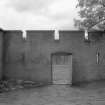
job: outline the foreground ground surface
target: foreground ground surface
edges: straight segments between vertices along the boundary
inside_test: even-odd
[[[96,82],[92,83],[84,84],[78,86],[74,86],[70,87],[69,85],[53,85],[41,87],[34,88],[28,89],[15,90],[10,92],[4,93],[0,93],[0,105],[105,105],[105,81],[100,81],[102,82]]]

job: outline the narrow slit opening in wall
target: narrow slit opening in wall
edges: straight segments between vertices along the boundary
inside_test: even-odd
[[[60,39],[59,36],[59,32],[60,31],[56,30],[55,29],[54,40],[59,40]]]
[[[27,35],[25,30],[23,30],[23,36],[22,34],[23,39],[25,39],[26,41]]]
[[[88,40],[88,32],[89,31],[85,30],[85,35],[84,33],[85,40]]]

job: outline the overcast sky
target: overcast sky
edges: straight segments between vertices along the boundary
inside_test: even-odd
[[[77,17],[78,16],[76,7],[77,1],[78,0],[0,0],[0,27],[4,29],[11,29],[9,30],[20,29],[52,29],[56,28],[61,29],[71,29],[69,30],[75,29],[73,19]]]

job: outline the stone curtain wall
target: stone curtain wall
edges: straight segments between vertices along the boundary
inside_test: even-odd
[[[89,37],[90,42],[88,42],[84,41],[84,36],[83,34],[85,33],[81,32],[62,31],[60,32],[62,47],[66,48],[63,50],[68,51],[73,53],[73,82],[77,82],[80,81],[78,82],[87,81],[98,80],[105,79],[105,62],[104,64],[105,57],[104,57],[104,59],[103,57],[104,55],[105,56],[105,40],[105,35],[99,38],[101,39],[96,41],[96,38],[93,38],[92,35],[90,35],[92,33],[89,33]],[[99,56],[99,62],[97,65],[97,55],[96,57],[97,52],[98,51],[100,55]],[[100,33],[103,34],[100,32],[93,32],[92,34],[99,35]],[[102,62],[102,57],[103,59],[103,61]]]
[[[94,32],[90,33],[89,32],[90,43],[84,41],[84,32],[78,31],[60,31],[60,40],[54,40],[54,31],[33,31],[29,30],[31,31],[27,31],[27,38],[25,41],[22,37],[22,32],[20,31],[5,31],[4,38],[5,45],[4,43],[5,53],[4,67],[3,74],[4,72],[4,77],[8,79],[13,78],[17,79],[32,80],[38,82],[52,83],[52,78],[51,59],[51,54],[55,53],[56,52],[65,52],[72,53],[73,55],[73,82],[81,82],[88,81],[105,79],[105,35],[102,36],[97,39],[95,36],[94,35],[96,35],[102,34],[102,32]],[[99,62],[97,65],[97,60],[96,55],[98,50],[99,54]],[[95,34],[93,35],[90,35],[91,34]]]
[[[4,38],[4,53],[5,51],[4,55],[5,53],[4,58],[4,78],[20,78],[24,77],[24,72],[25,74],[24,69],[24,64],[25,60],[24,57],[25,59],[24,55],[25,57],[24,53],[25,55],[24,51],[25,43],[22,37],[22,32],[20,31],[5,31]]]
[[[0,79],[2,79],[3,74],[3,70],[2,72],[3,68],[3,32],[4,31],[0,30]]]

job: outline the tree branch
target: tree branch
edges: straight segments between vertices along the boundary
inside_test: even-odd
[[[105,17],[104,19],[101,19],[100,21],[88,28],[89,29],[93,28],[93,27],[102,22],[105,21]]]

